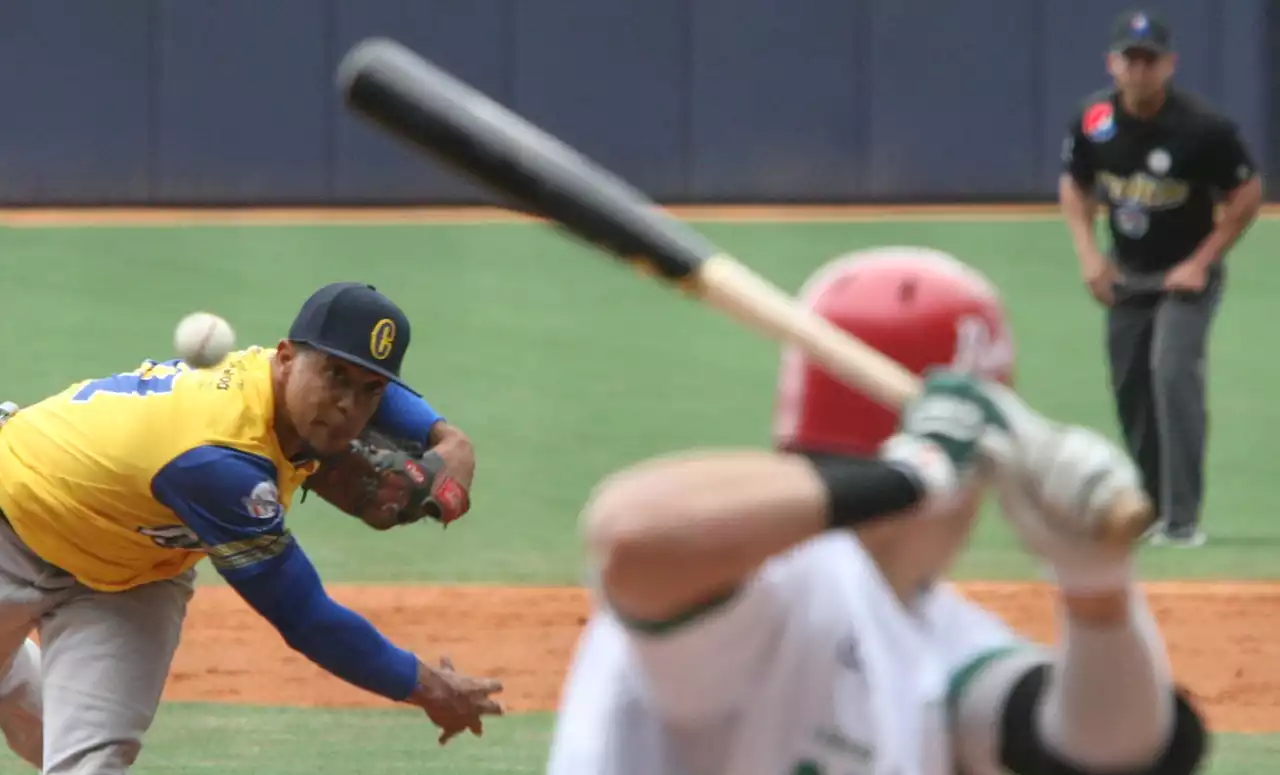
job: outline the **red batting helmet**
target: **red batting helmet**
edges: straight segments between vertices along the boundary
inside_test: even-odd
[[[883,247],[848,254],[834,259],[812,275],[800,293],[800,302],[919,375],[934,365],[980,373],[985,378],[1012,383],[1014,346],[998,291],[983,275],[945,252],[919,247]],[[895,431],[898,414],[838,381],[792,346],[783,349],[773,436],[777,448],[869,456]]]

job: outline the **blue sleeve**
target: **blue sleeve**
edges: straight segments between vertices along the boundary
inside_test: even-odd
[[[152,489],[157,500],[174,511],[203,544],[217,570],[255,610],[274,625],[288,644],[318,665],[346,682],[396,701],[405,700],[417,685],[418,660],[416,656],[393,645],[361,616],[335,602],[326,594],[315,568],[284,525],[284,510],[279,502],[276,471],[270,460],[224,447],[207,446],[193,449],[172,461],[153,478]]]
[[[390,383],[384,393],[371,424],[379,430],[396,437],[426,443],[431,430],[435,424],[444,418],[436,412],[424,398],[395,383]]]

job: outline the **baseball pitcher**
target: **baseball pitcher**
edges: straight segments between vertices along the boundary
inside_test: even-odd
[[[694,451],[653,459],[611,476],[593,493],[584,517],[599,609],[584,631],[566,685],[547,769],[551,775],[882,775],[1187,775],[1204,756],[1206,732],[1187,695],[1175,688],[1160,635],[1135,582],[1130,554],[1086,539],[1088,521],[1120,488],[1137,486],[1137,469],[1114,445],[1089,430],[1052,424],[1012,394],[1013,346],[998,294],[985,279],[944,253],[895,247],[837,260],[814,276],[803,293],[804,304],[928,378],[922,395],[896,416],[787,350],[781,372],[775,450]],[[1023,641],[993,615],[962,597],[941,579],[971,533],[985,489],[995,488],[1003,513],[1028,548],[1042,558],[1059,591],[1062,640],[1052,652]],[[1006,455],[979,455],[980,439],[1004,445]]]
[[[370,286],[342,282],[322,288],[305,303],[286,338],[274,349],[255,347],[232,353],[213,369],[193,369],[180,361],[146,362],[136,371],[80,382],[53,396],[0,417],[0,701],[0,727],[14,752],[49,775],[114,775],[126,772],[135,760],[159,703],[192,591],[195,566],[207,555],[223,578],[295,649],[337,677],[388,699],[418,705],[442,730],[441,743],[466,729],[481,733],[481,716],[502,711],[491,696],[501,685],[455,673],[446,658],[436,668],[387,640],[367,620],[328,597],[311,562],[285,525],[285,513],[303,483],[380,530],[430,517],[446,524],[467,512],[474,459],[467,437],[400,381],[400,368],[409,340],[409,322],[398,307]],[[38,626],[41,648],[26,638]]]

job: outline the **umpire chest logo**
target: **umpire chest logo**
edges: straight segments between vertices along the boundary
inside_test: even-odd
[[[1150,218],[1146,211],[1142,207],[1126,204],[1117,208],[1113,216],[1113,221],[1117,230],[1128,237],[1136,239],[1145,235],[1149,228]]]
[[[1185,203],[1189,197],[1190,187],[1187,182],[1172,178],[1158,177],[1145,171],[1123,176],[1108,172],[1099,173],[1099,183],[1113,204],[1137,207],[1147,210],[1162,210],[1175,208]],[[1167,153],[1163,163],[1169,164]]]
[[[1159,176],[1163,176],[1167,174],[1171,167],[1171,158],[1167,150],[1160,148],[1154,148],[1148,155],[1146,161],[1148,169],[1155,175]]]

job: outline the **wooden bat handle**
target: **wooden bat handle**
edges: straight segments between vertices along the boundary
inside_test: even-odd
[[[794,298],[733,258],[723,254],[709,258],[683,287],[686,291],[773,339],[794,343],[839,379],[890,408],[897,409],[921,391],[921,378],[902,365],[839,328],[823,317],[796,304]],[[1107,513],[1096,522],[1095,538],[1111,545],[1127,546],[1138,540],[1154,521],[1154,509],[1144,492],[1122,491],[1111,504]]]
[[[727,255],[716,255],[702,264],[691,287],[686,286],[695,296],[772,338],[792,342],[826,367],[833,375],[889,408],[897,409],[921,391],[921,379],[904,366],[849,334],[821,316],[796,304],[795,299],[747,267]]]

